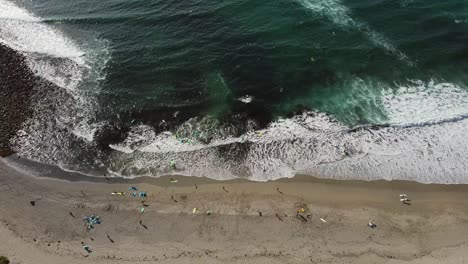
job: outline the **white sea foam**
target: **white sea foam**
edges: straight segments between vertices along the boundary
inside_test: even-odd
[[[217,139],[207,145],[196,141],[182,142],[169,133],[158,135],[151,133],[151,137],[142,136],[148,128],[136,127],[139,136],[131,136],[138,144],[130,143],[132,152],[114,153],[111,170],[122,175],[155,176],[167,174],[178,174],[198,176],[205,176],[216,179],[228,179],[238,177],[246,177],[252,180],[263,181],[289,177],[299,174],[307,174],[325,178],[373,180],[378,179],[391,179],[412,180],[427,183],[468,183],[468,140],[464,134],[468,127],[468,120],[463,118],[468,110],[466,90],[456,84],[440,83],[433,80],[428,82],[412,81],[413,85],[402,86],[392,90],[388,87],[376,89],[385,109],[389,115],[389,122],[393,125],[377,128],[363,128],[352,130],[322,113],[308,113],[289,119],[281,119],[260,131],[252,131],[238,138]],[[172,169],[170,164],[176,164],[176,170]],[[455,119],[450,122],[439,122]]]
[[[63,88],[69,89],[73,91],[82,79],[88,67],[85,58],[85,52],[80,49],[71,39],[65,37],[63,33],[47,25],[41,23],[41,19],[24,9],[6,0],[0,0],[0,42],[22,53],[26,56],[28,65],[35,73],[49,81]]]
[[[388,124],[394,126],[408,126],[425,124],[426,125],[462,119],[468,116],[468,89],[463,86],[458,84],[435,79],[430,79],[426,81],[418,80],[409,80],[403,83],[395,83],[391,85],[382,81],[370,79],[363,79],[356,77],[351,77],[346,81],[338,84],[340,92],[333,94],[338,98],[334,98],[330,104],[334,104],[337,100],[341,102],[339,109],[348,113],[338,113],[342,116],[352,117],[355,121],[358,117],[353,116],[353,109],[358,107],[363,109],[362,113],[366,115],[365,119],[369,121],[373,124]]]
[[[321,16],[325,17],[331,21],[336,25],[343,28],[352,29],[360,31],[366,35],[374,45],[378,46],[384,49],[410,65],[414,64],[409,57],[397,48],[387,37],[371,28],[367,23],[353,19],[351,10],[347,7],[339,0],[298,0],[300,4],[301,4],[306,8]]]
[[[99,91],[100,81],[105,78],[104,68],[110,57],[107,47],[107,42],[93,38],[92,34],[82,34],[79,39],[73,39],[60,29],[52,25],[44,23],[42,19],[31,12],[7,0],[0,0],[0,42],[22,54],[28,67],[37,75],[61,88],[59,92],[55,88],[47,89],[39,96],[33,98],[33,116],[23,124],[23,130],[26,135],[20,136],[12,140],[15,148],[25,156],[29,156],[43,162],[53,163],[60,158],[59,147],[69,147],[68,137],[72,134],[84,141],[92,142],[94,133],[100,124],[94,124],[96,95]],[[40,158],[37,152],[48,152],[48,157]]]
[[[445,82],[440,82],[433,80],[426,82],[418,80],[413,80],[410,85],[401,86],[394,90],[387,89],[383,90],[383,104],[388,115],[389,123],[393,125],[413,125],[437,123],[457,119],[468,117],[468,94],[467,90],[456,84]]]
[[[5,0],[0,0],[0,5],[3,9],[0,9],[0,19],[25,20],[24,21],[36,22],[40,20],[33,16],[32,16],[25,10],[18,7],[14,4],[10,2]]]
[[[1,40],[19,50],[31,53],[47,54],[55,57],[72,58],[78,61],[82,61],[81,57],[85,54],[71,40],[67,38],[60,32],[46,25],[40,23],[41,19],[24,9],[19,7],[12,3],[6,0],[0,0],[0,19],[2,26],[0,29],[2,31]]]
[[[454,19],[454,23],[457,24],[464,23],[468,23],[468,19]]]
[[[96,131],[100,128],[106,124],[102,123],[93,123],[89,124],[85,119],[84,121],[80,122],[73,127],[72,133],[76,136],[85,140],[88,142],[93,142]]]
[[[302,173],[327,178],[350,179],[399,179],[443,183],[468,183],[468,138],[464,135],[468,128],[468,102],[464,86],[435,80],[419,81],[393,87],[377,82],[355,79],[349,82],[351,92],[343,102],[360,105],[364,96],[375,109],[381,108],[387,119],[380,122],[391,126],[378,128],[364,128],[352,130],[322,113],[308,113],[288,119],[280,119],[261,131],[250,131],[239,138],[216,134],[210,144],[203,144],[195,138],[180,138],[168,132],[158,134],[149,126],[140,125],[133,127],[125,141],[111,146],[115,150],[108,159],[108,170],[115,175],[128,177],[139,176],[157,176],[167,174],[178,174],[208,177],[221,180],[242,177],[260,181],[289,177]],[[69,90],[73,91],[84,74],[89,74],[90,53],[85,51],[56,28],[41,24],[39,18],[9,2],[0,0],[0,41],[26,55],[30,67],[40,75]],[[70,128],[68,124],[75,124],[73,134],[92,142],[96,126],[89,126],[82,112],[76,108],[69,114],[52,117],[51,123],[58,121],[59,125],[45,126],[40,111],[49,111],[45,104],[28,124],[21,136],[27,143],[23,147],[38,152],[37,148],[44,147],[40,152],[45,153],[50,162],[58,164],[64,152],[76,153],[73,143],[57,148],[65,134],[56,132]],[[326,0],[322,1],[302,0],[304,6],[344,27],[354,28],[363,32],[377,44],[397,55],[404,56],[382,35],[373,31],[365,24],[352,18],[350,10],[338,1]],[[76,101],[63,103],[60,109],[67,110],[77,102],[81,105],[90,105],[80,97],[75,97]],[[67,75],[68,71],[78,72],[83,75]],[[61,68],[65,74],[66,79],[60,79]],[[30,41],[31,36],[39,38]]]
[[[246,104],[251,103],[254,99],[254,97],[252,96],[246,95],[237,99],[238,100]]]

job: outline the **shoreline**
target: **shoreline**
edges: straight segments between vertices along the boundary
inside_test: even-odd
[[[309,175],[299,174],[290,178],[281,178],[273,180],[263,181],[255,181],[243,178],[220,180],[208,178],[204,176],[168,175],[164,175],[156,177],[145,176],[141,176],[133,178],[97,176],[92,176],[76,172],[66,171],[54,165],[47,165],[32,161],[23,159],[19,163],[14,154],[7,157],[0,158],[0,165],[12,168],[20,173],[27,174],[32,177],[54,179],[72,183],[78,182],[101,183],[124,184],[149,184],[166,186],[169,178],[182,178],[186,179],[190,182],[194,179],[205,184],[212,183],[224,183],[228,184],[237,183],[251,183],[255,184],[268,183],[277,183],[300,182],[319,183],[352,186],[358,186],[363,184],[370,185],[367,187],[380,188],[397,187],[406,186],[415,190],[442,190],[451,191],[462,190],[468,188],[468,184],[462,183],[449,183],[445,184],[439,183],[426,183],[408,180],[394,180],[378,179],[372,180],[350,179],[337,179],[321,178]],[[34,175],[28,171],[34,170]]]
[[[464,263],[468,258],[468,185],[438,185],[399,181],[378,181],[326,180],[305,176],[268,182],[253,182],[246,180],[217,181],[198,177],[171,176],[114,182],[105,180],[101,182],[79,181],[73,182],[60,179],[28,175],[5,165],[4,160],[0,158],[0,239],[9,242],[0,244],[0,253],[9,257],[15,263],[37,263],[36,258],[52,264],[110,263],[339,263]],[[132,197],[129,186],[135,186],[149,195],[144,202],[149,205],[144,213],[140,213],[141,199]],[[102,217],[103,223],[88,231],[81,217],[96,214]],[[399,193],[407,193],[412,205],[399,203]],[[304,208],[305,222],[294,215],[299,208]],[[88,255],[81,247],[81,241],[90,246],[92,253]],[[127,192],[124,197],[109,195],[114,191]],[[378,226],[374,230],[366,226],[370,219]],[[178,179],[178,183],[171,183],[170,178]],[[198,208],[194,215],[193,208]]]

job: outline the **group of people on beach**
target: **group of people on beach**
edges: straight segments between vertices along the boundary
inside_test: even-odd
[[[92,229],[94,225],[102,223],[100,217],[94,214],[84,218],[87,225],[88,230]],[[312,218],[310,214],[305,217],[306,209],[303,207],[299,207],[296,212],[296,218],[303,222],[307,222],[308,218]],[[406,194],[400,194],[400,200],[403,204],[410,205],[410,201]],[[127,189],[132,192],[132,197],[137,197],[137,192],[139,188],[132,186]],[[145,212],[145,208],[150,205],[147,205],[145,200],[141,200],[142,206],[140,210],[141,215]],[[144,199],[148,197],[146,192],[140,191],[138,194],[138,198]],[[83,249],[89,254],[92,252],[89,246],[81,242]],[[378,226],[371,220],[367,223],[368,227],[373,229]],[[113,192],[110,194],[117,196],[124,196],[127,194],[124,192]],[[173,185],[179,181],[171,178],[170,181]],[[192,214],[196,214],[198,212],[198,208],[193,208]],[[284,219],[278,214],[275,215],[281,222]],[[148,229],[146,225],[145,226],[140,218],[139,223],[146,229]],[[211,215],[212,211],[207,209],[206,215]],[[229,192],[225,186],[221,187],[225,192]],[[278,187],[277,189],[278,193],[284,194]],[[328,222],[323,218],[319,219],[324,223]],[[170,196],[174,202],[178,202],[174,198],[174,196]],[[263,216],[263,212],[259,211],[259,216]],[[108,236],[109,240],[113,243],[115,242]],[[194,188],[198,189],[197,184]],[[33,206],[35,205],[32,201],[31,203]],[[70,211],[70,213],[74,218],[74,216]]]

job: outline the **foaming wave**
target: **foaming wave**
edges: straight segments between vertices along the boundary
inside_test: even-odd
[[[157,135],[149,126],[137,126],[124,143],[113,149],[119,150],[112,155],[109,171],[121,176],[157,176],[171,174],[179,174],[195,176],[204,176],[221,180],[242,177],[257,181],[264,181],[304,174],[327,178],[374,180],[378,179],[397,180],[412,180],[427,183],[468,183],[468,140],[464,134],[468,127],[468,119],[463,118],[468,108],[466,91],[458,85],[432,81],[427,82],[413,81],[413,85],[401,86],[396,89],[381,88],[379,94],[389,118],[389,124],[382,126],[370,126],[351,129],[324,113],[310,112],[287,119],[280,119],[263,130],[257,131],[252,130],[240,137],[221,137],[208,144],[204,144],[195,140],[188,141],[179,139],[169,132]],[[454,120],[450,122],[439,122],[442,120]]]
[[[51,27],[41,23],[41,20],[25,10],[6,0],[0,0],[0,5],[2,8],[0,11],[0,42],[20,52],[26,56],[28,65],[35,73],[49,81],[63,88],[74,90],[85,74],[88,67],[85,60],[85,54],[73,41],[66,37],[59,31]]]
[[[468,115],[468,93],[466,89],[457,84],[446,82],[440,82],[436,80],[432,80],[425,82],[418,80],[412,80],[409,85],[401,86],[394,90],[387,89],[383,90],[383,104],[388,115],[389,123],[393,125],[402,125],[404,126],[439,123],[453,120],[462,119]]]
[[[298,0],[301,5],[308,9],[313,11],[313,12],[325,17],[332,21],[335,25],[346,28],[357,30],[363,33],[376,45],[383,48],[387,51],[396,56],[402,61],[406,62],[409,66],[414,64],[408,56],[393,45],[391,41],[384,35],[373,30],[367,23],[356,20],[352,18],[351,10],[338,0]]]
[[[0,19],[4,19],[21,20],[32,22],[37,22],[38,20],[36,17],[32,16],[25,10],[18,7],[12,3],[8,1],[4,0],[1,0],[0,3],[2,7],[0,11]]]
[[[397,126],[413,126],[434,124],[459,120],[468,115],[468,89],[462,85],[433,78],[425,81],[421,80],[408,80],[404,82],[391,84],[374,78],[363,78],[349,76],[346,80],[336,83],[333,88],[339,91],[322,101],[321,110],[327,112],[335,114],[341,118],[340,120],[351,126],[358,124]],[[310,105],[309,98],[314,98],[314,94],[302,98],[294,103]],[[338,106],[335,102],[341,102]]]
[[[42,19],[23,8],[6,0],[0,0],[0,43],[8,46],[24,56],[28,67],[43,80],[39,83],[32,101],[33,116],[23,124],[22,134],[12,140],[12,144],[17,152],[26,157],[49,164],[56,164],[59,159],[74,155],[63,152],[77,153],[82,151],[83,145],[92,142],[95,131],[102,124],[95,124],[96,108],[96,96],[99,92],[100,83],[105,77],[105,67],[110,58],[106,41],[94,38],[92,34],[83,33],[74,40],[57,28],[43,23]]]
[[[150,152],[143,148],[130,154],[114,152],[109,170],[117,175],[129,177],[142,176],[157,176],[171,174],[178,174],[194,176],[203,176],[220,180],[242,177],[257,181],[264,181],[293,176],[297,174],[307,174],[325,178],[373,180],[381,179],[394,180],[412,180],[427,183],[468,183],[467,167],[468,141],[463,133],[468,127],[468,120],[438,125],[419,127],[387,127],[375,129],[364,128],[351,131],[323,114],[308,113],[289,119],[279,120],[263,131],[258,131],[216,146],[212,145],[197,149],[188,146],[184,152],[168,152],[154,149]]]
[[[220,146],[240,141],[239,139],[228,135],[218,136],[215,134],[219,134],[219,129],[210,131],[212,139],[208,144],[203,143],[199,135],[202,133],[196,128],[184,131],[190,135],[183,136],[167,131],[163,133],[157,134],[153,127],[146,125],[139,125],[131,128],[126,138],[122,143],[116,144],[111,144],[110,147],[115,150],[128,154],[133,153],[137,151],[142,152],[175,153],[195,151],[207,148]],[[191,122],[189,121],[181,125],[182,128]]]

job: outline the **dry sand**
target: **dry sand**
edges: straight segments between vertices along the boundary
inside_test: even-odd
[[[240,180],[221,182],[191,177],[177,177],[179,183],[170,183],[170,178],[144,179],[133,181],[113,180],[72,182],[64,180],[28,176],[7,166],[0,159],[0,255],[6,255],[15,263],[37,264],[122,263],[371,263],[468,263],[468,185],[425,185],[408,182],[372,182],[320,180],[306,176],[265,183],[257,183]],[[132,197],[128,189],[132,185],[148,193],[146,212],[140,214],[141,199]],[[96,213],[104,222],[88,232],[81,218]],[[399,202],[399,193],[407,193],[412,201],[410,206]],[[303,207],[306,223],[296,218],[296,210]],[[82,249],[81,241],[90,246],[92,253],[88,254]],[[123,191],[128,194],[122,197],[109,195],[114,191]],[[372,219],[378,228],[372,229],[366,225]],[[191,214],[195,206],[199,212]],[[206,215],[207,210],[213,211],[212,215]],[[30,201],[35,201],[35,206],[30,205]]]

